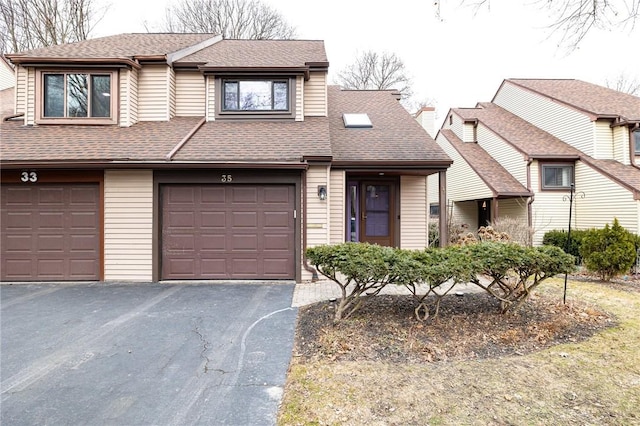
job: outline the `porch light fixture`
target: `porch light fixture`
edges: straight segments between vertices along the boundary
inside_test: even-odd
[[[327,196],[327,187],[324,185],[319,185],[317,195],[318,193],[318,198],[323,201],[326,200]]]

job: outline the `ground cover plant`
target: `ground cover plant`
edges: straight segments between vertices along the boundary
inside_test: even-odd
[[[551,278],[521,308],[502,315],[500,301],[483,291],[458,295],[452,293],[442,298],[440,316],[421,321],[415,319],[413,297],[380,295],[366,299],[350,318],[339,322],[332,320],[337,303],[323,302],[300,309],[294,354],[279,418],[280,425],[322,424],[367,425],[554,424],[607,425],[640,424],[640,325],[640,287],[634,282],[599,283],[569,280],[567,305],[562,304],[563,279]]]

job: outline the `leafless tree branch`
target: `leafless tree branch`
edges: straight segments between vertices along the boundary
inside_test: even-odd
[[[296,29],[287,23],[282,15],[276,10],[258,0],[183,0],[182,2],[167,8],[164,21],[160,25],[161,31],[182,33],[189,32],[202,32],[220,34],[226,39],[290,39],[296,36]]]
[[[618,91],[636,96],[640,96],[640,81],[638,78],[630,77],[624,73],[620,73],[611,79],[607,78],[605,82],[606,87]]]

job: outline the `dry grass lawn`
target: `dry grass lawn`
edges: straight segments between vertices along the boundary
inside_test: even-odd
[[[568,304],[562,305],[562,279],[553,279],[543,286],[528,308],[508,319],[493,311],[491,303],[476,297],[451,298],[443,302],[440,319],[419,323],[411,317],[413,310],[406,300],[379,299],[376,309],[385,311],[382,316],[367,308],[343,324],[332,326],[330,303],[313,305],[300,311],[295,355],[291,365],[279,418],[279,425],[640,425],[640,287],[576,281],[569,281]],[[458,305],[470,302],[470,311],[465,312]]]

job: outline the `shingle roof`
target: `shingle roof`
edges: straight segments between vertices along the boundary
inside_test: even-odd
[[[328,63],[323,41],[311,40],[224,40],[176,61],[176,63],[202,63],[209,67],[259,68],[263,67],[278,68],[303,67],[307,63]]]
[[[562,158],[579,156],[580,151],[576,149],[552,135],[542,130],[504,109],[492,103],[479,103],[477,108],[458,108],[451,110],[465,120],[478,120],[484,125],[518,150],[531,158],[542,158],[555,157]]]
[[[40,48],[30,51],[20,52],[19,57],[73,58],[89,59],[94,58],[132,58],[138,56],[155,56],[169,54],[199,43],[214,37],[214,34],[194,33],[187,34],[165,33],[127,33],[88,40],[72,43]]]
[[[2,141],[0,149],[0,159],[4,162],[18,161],[22,162],[37,161],[84,161],[93,162],[116,161],[153,161],[164,160],[166,155],[177,145],[201,119],[197,117],[173,118],[170,122],[141,122],[130,127],[104,126],[79,126],[57,125],[24,126],[22,121],[3,122],[1,127]]]
[[[429,162],[443,164],[450,164],[451,160],[446,154],[409,113],[403,108],[390,91],[362,91],[342,90],[336,86],[329,86],[328,90],[331,143],[334,161],[361,163],[382,161],[403,163],[420,162]],[[367,113],[374,128],[345,128],[342,113]]]
[[[492,157],[476,143],[466,143],[459,139],[452,130],[446,129],[439,131],[453,147],[471,167],[492,191],[496,197],[515,196],[521,196],[526,197],[532,195],[525,187]]]
[[[640,120],[640,97],[635,96],[579,80],[551,79],[509,79],[505,81],[520,86],[579,109],[596,116],[620,116],[628,120],[635,121]]]
[[[213,161],[264,162],[301,162],[303,156],[316,156],[331,157],[331,150],[329,136],[328,121],[326,117],[306,117],[304,122],[284,121],[228,121],[218,120],[205,123],[202,127],[174,156],[174,161]]]

